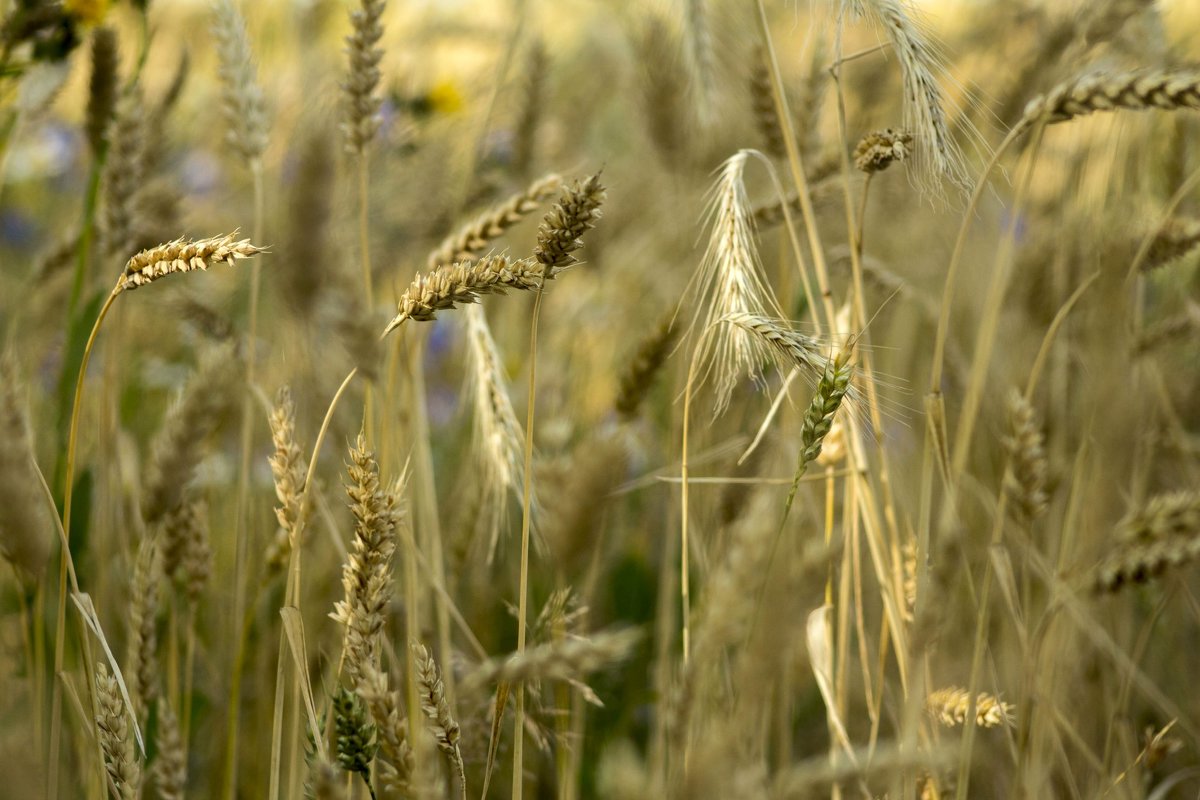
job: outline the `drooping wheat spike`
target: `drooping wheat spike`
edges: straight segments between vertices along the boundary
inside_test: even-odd
[[[546,77],[549,73],[549,60],[544,44],[538,38],[530,46],[523,73],[522,99],[520,112],[515,128],[515,137],[513,149],[513,169],[518,176],[527,177],[532,171],[538,150],[538,133],[543,114],[543,110],[547,103]]]
[[[85,127],[88,142],[94,157],[98,157],[106,148],[109,140],[108,133],[115,111],[119,89],[118,67],[119,57],[117,36],[110,27],[99,27],[92,34],[92,64]]]
[[[212,32],[216,41],[222,96],[222,106],[227,128],[226,141],[249,166],[261,161],[268,139],[268,123],[263,91],[258,82],[257,71],[244,19],[232,0],[214,0]]]
[[[376,781],[383,797],[409,797],[411,790],[411,782],[414,766],[412,747],[408,738],[408,725],[400,693],[388,688],[386,675],[374,666],[366,666],[358,692],[366,704],[375,727],[378,747],[375,762]]]
[[[134,706],[135,717],[144,724],[149,707],[155,698],[160,679],[157,649],[157,616],[159,607],[162,564],[160,547],[156,536],[146,536],[139,545],[130,589],[128,650],[126,671],[129,694]]]
[[[964,688],[948,687],[931,692],[926,699],[926,711],[939,723],[948,727],[962,725],[966,720],[970,702],[970,695]],[[976,723],[979,727],[986,728],[1001,726],[1013,726],[1012,706],[989,694],[981,692],[976,697]]]
[[[181,504],[196,466],[199,462],[202,445],[233,401],[239,376],[236,365],[235,348],[232,343],[212,348],[203,354],[197,368],[168,412],[158,433],[153,441],[142,498],[143,518],[147,524],[157,523]]]
[[[938,179],[943,178],[957,186],[965,186],[968,181],[964,156],[950,133],[944,106],[944,97],[935,75],[944,69],[929,35],[914,17],[912,7],[903,0],[841,0],[841,10],[869,19],[887,38],[900,64],[904,87],[903,128],[912,133],[916,143],[914,162],[917,182],[924,190],[935,193]]]
[[[397,525],[402,524],[397,492],[386,490],[380,485],[379,468],[373,453],[367,450],[364,436],[360,433],[350,452],[349,476],[352,482],[346,487],[355,521],[354,542],[342,575],[344,599],[336,602],[331,617],[344,626],[343,648],[344,664],[352,686],[357,687],[367,666],[378,666],[382,648],[382,634],[391,597],[391,560],[395,550]]]
[[[199,240],[177,240],[141,251],[129,259],[115,289],[114,294],[140,287],[170,274],[208,269],[213,263],[225,263],[232,265],[238,260],[254,256],[265,251],[251,244],[248,240],[236,240],[236,231],[227,235]]]
[[[124,255],[133,251],[135,220],[135,198],[143,184],[144,176],[142,155],[144,146],[143,131],[143,109],[140,90],[136,85],[120,99],[111,132],[111,143],[102,178],[104,206],[103,231],[106,252],[111,255]]]
[[[311,766],[308,782],[308,796],[315,800],[347,800],[346,785],[338,771],[333,765],[322,759],[314,759]]]
[[[438,311],[451,309],[460,304],[477,302],[480,297],[487,294],[502,294],[511,289],[528,291],[536,289],[542,277],[553,278],[556,272],[544,273],[542,267],[532,259],[514,260],[502,255],[492,255],[475,261],[444,266],[426,273],[419,273],[399,299],[397,313],[385,329],[385,336],[408,320],[432,321]]]
[[[1200,492],[1182,491],[1153,497],[1145,506],[1130,513],[1117,526],[1113,551],[1094,571],[1092,578],[1095,591],[1113,592],[1131,583],[1143,583],[1157,576],[1169,567],[1180,566],[1200,556]]]
[[[1149,272],[1170,265],[1195,251],[1200,244],[1200,220],[1172,218],[1161,228],[1156,233],[1140,267],[1143,272]]]
[[[768,347],[768,352],[779,363],[787,367],[798,367],[809,382],[815,385],[823,378],[832,362],[825,354],[821,342],[792,329],[781,321],[764,316],[737,311],[724,317],[723,322],[744,331],[756,341]]]
[[[854,151],[854,162],[857,169],[867,174],[871,174],[885,170],[893,163],[906,161],[910,154],[913,138],[907,131],[897,131],[890,128],[869,133],[860,140]]]
[[[240,376],[233,343],[215,347],[203,355],[197,369],[184,388],[178,400],[170,409],[153,443],[142,500],[143,520],[152,526],[180,505],[198,463],[204,442],[216,427],[222,415],[235,400]]]
[[[614,405],[618,415],[625,421],[634,419],[644,401],[649,394],[679,334],[679,328],[673,325],[672,317],[664,317],[650,334],[641,341],[636,352],[620,376],[618,393]]]
[[[157,797],[163,800],[184,800],[187,781],[187,766],[178,719],[168,703],[159,703],[156,741],[157,747],[157,754],[151,770],[151,775]]]
[[[141,764],[137,755],[135,741],[129,727],[129,718],[116,680],[110,673],[106,664],[101,661],[96,666],[96,698],[97,710],[95,721],[106,770],[109,777],[119,794],[120,800],[136,800],[139,795],[141,780]]]
[[[1171,110],[1200,108],[1200,71],[1190,69],[1176,70],[1149,69],[1126,72],[1090,72],[1073,78],[1059,84],[1046,93],[1035,98],[1027,104],[1017,127],[1026,128],[1041,120],[1047,123],[1060,123],[1093,113],[1120,110],[1145,110],[1152,109]]]
[[[296,438],[295,425],[295,408],[290,389],[284,385],[278,392],[275,404],[268,419],[275,450],[269,460],[278,504],[275,509],[278,526],[276,534],[268,548],[266,559],[268,566],[275,571],[287,564],[294,538],[303,529],[308,510],[303,491],[307,470],[304,454]]]
[[[494,557],[510,493],[520,497],[522,486],[524,432],[516,416],[508,390],[502,360],[481,305],[467,307],[465,316],[468,342],[468,395],[474,409],[473,422],[474,449],[482,491],[482,512],[490,517],[489,564]]]
[[[382,98],[378,91],[381,74],[379,67],[383,52],[378,43],[383,34],[382,17],[386,5],[385,0],[362,0],[361,8],[349,14],[353,32],[346,39],[345,51],[349,60],[349,69],[342,87],[346,109],[343,130],[346,136],[348,149],[356,155],[361,154],[374,137],[381,124],[379,113],[382,106]]]
[[[42,574],[53,547],[53,521],[35,469],[35,458],[28,417],[24,403],[20,398],[15,357],[6,352],[0,359],[0,555],[28,576],[35,577]]]
[[[213,556],[210,544],[207,511],[207,505],[203,499],[186,498],[177,508],[165,516],[162,523],[163,575],[175,580],[182,588],[190,604],[196,606],[211,575]]]
[[[533,252],[535,259],[542,265],[546,274],[551,275],[578,262],[572,254],[582,246],[582,236],[595,226],[601,215],[601,208],[606,196],[606,191],[599,181],[599,174],[595,174],[584,180],[576,181],[565,189],[558,202],[544,218],[539,228],[537,242]]]
[[[764,145],[764,151],[773,158],[781,159],[786,156],[784,135],[776,113],[770,74],[765,47],[758,45],[754,50],[749,78],[749,91],[755,122]]]
[[[470,673],[463,682],[463,695],[481,691],[499,682],[514,683],[541,680],[578,680],[584,676],[625,660],[641,639],[641,633],[633,628],[596,633],[586,638],[581,637],[567,638],[529,647],[522,653],[487,660]]]
[[[1019,520],[1027,525],[1044,513],[1048,502],[1046,487],[1047,481],[1047,460],[1044,445],[1044,438],[1034,409],[1019,391],[1014,389],[1008,396],[1009,435],[1004,439],[1004,445],[1009,455],[1010,471],[1007,475],[1005,487],[1014,504],[1014,510]]]
[[[467,261],[482,254],[493,241],[504,235],[507,230],[517,224],[549,197],[557,193],[562,188],[562,178],[556,174],[550,174],[532,183],[525,189],[485,212],[462,228],[446,238],[427,258],[427,269],[433,270],[444,264]]]
[[[342,768],[348,772],[359,774],[368,784],[370,777],[370,765],[376,753],[375,728],[369,718],[365,706],[355,693],[339,685],[334,695],[333,704],[337,759]]]
[[[727,406],[731,392],[743,372],[757,379],[768,349],[761,338],[738,326],[720,325],[721,320],[736,314],[783,316],[769,286],[757,253],[743,175],[750,153],[744,149],[727,160],[721,168],[709,213],[712,223],[712,234],[698,273],[697,311],[692,324],[699,339],[695,359],[701,383],[712,372],[716,394],[714,413],[722,413]]]

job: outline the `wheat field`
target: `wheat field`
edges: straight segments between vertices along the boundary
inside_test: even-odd
[[[1166,800],[1200,792],[1200,582],[1200,86],[1200,14],[1190,0],[292,0],[0,0],[0,796],[7,798],[565,798],[1096,798]]]

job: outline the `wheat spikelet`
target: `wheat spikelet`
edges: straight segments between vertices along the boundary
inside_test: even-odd
[[[1088,73],[1063,82],[1028,103],[1018,124],[1020,128],[1029,127],[1037,122],[1060,123],[1093,113],[1123,109],[1130,110],[1200,108],[1200,73],[1193,70],[1169,70],[1151,69],[1119,73],[1105,72]]]
[[[871,174],[885,170],[894,162],[903,162],[909,157],[913,138],[907,131],[897,131],[890,128],[870,133],[863,137],[856,146],[854,153],[855,168],[865,173]]]
[[[379,469],[374,454],[366,449],[365,437],[360,433],[350,452],[348,471],[351,482],[346,488],[355,520],[355,537],[352,550],[343,569],[342,579],[344,599],[336,603],[331,617],[344,626],[343,649],[346,669],[352,686],[357,686],[368,666],[378,666],[388,603],[391,597],[391,560],[395,550],[396,526],[403,523],[398,501],[398,488],[386,492],[380,484]]]
[[[821,454],[825,438],[830,431],[835,416],[850,388],[854,370],[854,365],[848,361],[848,352],[843,352],[828,362],[805,415],[802,426],[802,438],[801,461],[805,465],[816,460]]]
[[[557,174],[550,174],[532,183],[525,189],[485,212],[458,231],[446,238],[427,258],[427,269],[432,270],[443,264],[466,261],[479,256],[495,240],[537,208],[542,201],[558,192],[562,185],[562,180]]]
[[[378,90],[381,74],[378,65],[384,53],[378,44],[383,32],[382,17],[386,5],[385,0],[362,0],[361,8],[349,14],[353,32],[346,39],[345,51],[349,61],[349,69],[346,80],[342,87],[346,109],[344,122],[342,127],[347,139],[347,146],[350,152],[361,155],[379,129],[381,122],[379,114],[383,102]]]
[[[339,686],[333,697],[334,723],[337,758],[341,767],[348,772],[360,774],[365,782],[369,782],[370,764],[374,757],[377,747],[375,741],[375,729],[370,720],[365,706],[354,692]]]
[[[422,712],[426,717],[439,749],[452,758],[456,758],[459,751],[460,727],[453,717],[445,696],[444,685],[437,665],[428,649],[419,643],[413,641],[410,646],[412,651],[417,672],[417,680],[420,690]]]
[[[936,53],[936,47],[910,13],[911,9],[901,0],[842,0],[841,9],[869,19],[887,37],[900,63],[904,87],[903,128],[912,133],[917,145],[914,162],[918,184],[926,191],[935,192],[936,181],[939,176],[958,186],[966,186],[967,176],[963,154],[951,136],[947,122],[942,91],[935,77],[943,68]]]
[[[156,795],[161,800],[184,800],[187,777],[187,765],[178,720],[168,703],[160,703],[158,708],[157,753],[151,772]]]
[[[141,251],[129,259],[115,289],[114,294],[140,287],[170,274],[208,269],[213,263],[226,263],[232,265],[238,260],[255,256],[265,250],[250,244],[249,240],[235,240],[236,232],[227,235],[199,240],[177,240]]]
[[[939,723],[948,727],[962,725],[966,720],[970,702],[970,694],[962,688],[949,687],[937,690],[929,694],[926,699],[926,711]],[[976,724],[980,727],[986,728],[1012,725],[1012,706],[989,694],[980,692],[976,698]]]
[[[129,721],[116,679],[111,675],[106,664],[101,662],[96,665],[96,701],[97,709],[95,722],[107,773],[121,800],[135,800],[139,795],[141,779],[141,765],[136,752],[134,740],[129,728]]]
[[[467,388],[469,399],[474,407],[473,424],[474,447],[482,489],[482,512],[490,518],[491,530],[488,557],[489,564],[494,557],[510,493],[520,496],[522,485],[524,432],[516,416],[506,385],[501,357],[481,306],[472,305],[466,309],[469,373]]]
[[[676,169],[687,158],[689,138],[686,134],[693,110],[693,106],[682,101],[686,96],[686,78],[679,62],[681,49],[676,30],[659,13],[646,14],[644,25],[637,42],[638,54],[637,63],[642,66],[639,87],[640,106],[650,140],[661,158],[669,168]]]
[[[1156,232],[1140,268],[1144,272],[1149,272],[1169,265],[1183,258],[1200,246],[1200,220],[1172,218]]]
[[[157,618],[160,596],[160,578],[162,574],[162,557],[156,537],[146,536],[139,545],[130,589],[127,669],[129,694],[134,706],[135,718],[144,724],[149,707],[155,698],[159,680],[159,664],[157,654]]]
[[[430,272],[418,274],[399,299],[397,313],[385,329],[385,336],[408,320],[432,321],[438,311],[455,308],[458,304],[477,302],[480,297],[487,294],[502,294],[511,289],[530,291],[536,289],[543,276],[549,279],[557,274],[556,270],[544,271],[533,259],[514,260],[501,255],[483,257],[477,261],[444,266]]]
[[[1094,588],[1098,591],[1115,591],[1130,583],[1145,582],[1172,566],[1179,566],[1200,556],[1200,493],[1186,491],[1155,496],[1142,508],[1131,512],[1117,525],[1114,550],[1095,570],[1093,577]]]
[[[364,670],[358,692],[366,704],[375,727],[378,747],[375,762],[376,780],[384,796],[409,796],[411,789],[411,779],[414,767],[412,747],[408,739],[408,727],[399,692],[388,689],[386,675],[373,666],[368,665]]]
[[[815,339],[793,330],[777,320],[764,316],[742,312],[737,312],[724,316],[723,321],[742,330],[770,348],[770,352],[782,357],[779,362],[797,367],[813,382],[825,374],[830,361],[824,354],[820,343]]]
[[[712,234],[698,273],[697,308],[692,327],[699,325],[700,339],[694,357],[701,383],[713,372],[716,394],[714,413],[719,414],[727,407],[730,395],[742,371],[758,379],[761,363],[766,360],[767,349],[762,339],[739,327],[719,324],[721,320],[736,314],[783,316],[768,284],[753,241],[753,231],[743,179],[744,169],[750,154],[744,149],[727,160],[721,168],[709,213],[712,220]]]
[[[1047,468],[1044,440],[1035,411],[1020,392],[1012,389],[1008,398],[1008,407],[1010,434],[1003,442],[1009,454],[1010,471],[1006,476],[1005,487],[1013,501],[1018,518],[1027,525],[1044,513],[1048,502],[1046,490]]]
[[[633,419],[652,388],[654,381],[668,357],[680,330],[673,325],[673,315],[663,318],[649,336],[643,339],[620,377],[618,393],[613,406],[620,417],[627,421]]]
[[[53,545],[53,523],[35,469],[35,459],[27,413],[19,397],[16,363],[11,352],[0,358],[0,556],[30,576],[38,576],[43,572]]]
[[[480,665],[463,680],[463,692],[468,695],[500,682],[512,683],[542,680],[576,680],[585,675],[626,659],[641,638],[640,632],[632,629],[601,632],[586,638],[568,638],[527,648],[523,653],[501,658],[492,658]]]
[[[211,575],[213,556],[209,541],[209,530],[207,514],[207,504],[201,499],[186,498],[179,506],[165,516],[162,522],[162,541],[163,574],[177,581],[182,587],[190,604],[194,607],[199,600]]]
[[[257,72],[244,20],[232,0],[214,0],[212,32],[216,42],[222,93],[222,104],[227,128],[226,141],[249,166],[261,160],[267,144],[267,119],[263,93],[258,83]]]
[[[111,28],[101,27],[95,30],[92,36],[92,70],[90,78],[85,127],[88,142],[95,158],[106,149],[109,140],[108,133],[117,103],[119,78],[118,74],[119,58],[117,36]]]
[[[269,460],[278,504],[275,509],[278,527],[266,556],[267,565],[276,570],[282,568],[289,558],[294,539],[304,527],[308,512],[303,491],[308,466],[295,434],[295,408],[290,389],[284,386],[279,389],[269,420],[275,450]]]
[[[544,218],[539,228],[537,242],[533,252],[535,258],[549,274],[566,268],[578,262],[572,253],[582,246],[582,236],[595,226],[601,215],[601,206],[605,200],[606,190],[600,183],[598,173],[585,179],[577,181],[566,188],[557,203]]]
[[[123,255],[132,251],[134,242],[135,214],[135,198],[144,181],[143,154],[143,112],[140,90],[136,85],[120,99],[111,133],[111,143],[102,178],[104,193],[103,237],[106,253]]]
[[[200,458],[201,447],[235,397],[234,389],[241,377],[232,343],[215,348],[204,354],[197,369],[168,413],[153,444],[142,501],[143,520],[149,525],[153,525],[179,506]]]

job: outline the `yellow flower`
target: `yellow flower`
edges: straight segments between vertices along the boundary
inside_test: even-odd
[[[462,93],[454,82],[447,79],[436,83],[428,90],[427,101],[433,113],[450,114],[458,112],[463,108],[465,102]]]
[[[85,25],[95,25],[100,23],[108,10],[109,0],[66,0],[64,7],[65,11],[77,21]]]

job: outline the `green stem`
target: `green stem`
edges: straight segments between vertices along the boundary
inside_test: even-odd
[[[55,641],[55,650],[51,710],[51,738],[47,770],[47,798],[53,800],[57,798],[62,715],[62,683],[60,677],[63,670],[64,657],[68,567],[70,562],[69,539],[73,499],[74,471],[78,433],[78,425],[85,377],[92,350],[101,326],[118,294],[114,289],[101,307],[85,346],[77,378],[68,432],[65,474],[64,501],[62,513],[63,542],[61,547]]]
[[[544,277],[539,283],[535,298],[531,324],[527,415],[525,435],[520,573],[519,580],[518,631],[517,658],[525,652],[527,634],[527,621],[529,552],[531,524],[533,429],[535,413],[536,385],[536,362],[538,323],[544,291]],[[525,710],[525,691],[524,682],[519,682],[517,686],[515,710],[512,789],[511,800],[521,800],[523,793],[523,757]]]

